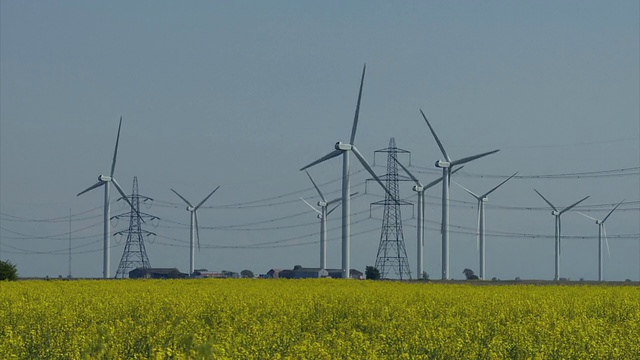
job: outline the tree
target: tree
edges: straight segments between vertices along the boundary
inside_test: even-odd
[[[473,270],[467,268],[465,269],[464,269],[463,273],[466,277],[467,280],[479,280],[479,276],[475,275]]]
[[[250,270],[244,269],[246,270],[242,270],[241,273],[240,272],[242,278],[254,278],[254,273]]]
[[[9,261],[0,261],[0,280],[6,280],[10,281],[17,280],[17,271],[16,266]]]
[[[365,276],[367,280],[379,280],[380,278],[380,273],[378,269],[372,266],[366,266],[365,271]]]

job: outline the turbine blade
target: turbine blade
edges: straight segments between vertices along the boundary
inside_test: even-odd
[[[422,188],[426,190],[442,182],[442,177],[443,179],[442,175],[440,178],[431,182]],[[463,168],[465,167],[463,166],[461,166],[455,169],[456,170],[451,171],[450,175],[452,175]],[[451,179],[451,178],[452,177],[448,178]]]
[[[326,202],[326,200],[324,196],[317,185],[308,172],[308,171],[305,170],[306,173],[316,190],[322,200]]]
[[[193,205],[185,198],[176,191],[173,189],[169,189],[173,192],[183,200],[188,206],[193,207]]]
[[[483,195],[482,194],[482,198],[486,197],[491,193],[508,181],[516,175],[517,175],[518,172],[515,173],[502,182]]]
[[[339,197],[327,202],[327,206],[341,201],[342,199],[342,197]],[[358,194],[360,192],[355,192],[350,194],[350,197],[352,197]]]
[[[353,145],[354,143],[355,138],[356,134],[360,108],[363,85],[366,69],[366,63],[363,68],[361,80],[358,97],[356,109],[353,123],[351,136],[350,139],[350,144]]]
[[[341,205],[341,203],[339,203],[327,212],[327,216],[331,213]]]
[[[352,146],[352,151],[356,156],[356,158],[360,161],[362,165],[372,176],[386,192],[391,198],[395,203],[397,200],[395,197],[389,190],[382,182],[378,176],[375,173],[364,157],[362,156],[355,146]]]
[[[602,223],[603,232],[605,240],[605,244],[607,249],[608,257],[610,258],[611,256],[610,251],[607,234],[606,232],[606,228],[604,223]]]
[[[304,199],[305,198],[300,197],[301,200],[316,212],[319,214],[323,214],[319,211],[312,205]]]
[[[218,190],[220,186],[217,186],[212,192],[197,205],[194,207],[194,211],[200,208],[214,193]]]
[[[433,181],[429,183],[425,186],[424,187],[425,190],[430,188],[442,182],[443,177],[442,176],[436,180]]]
[[[499,151],[499,149],[479,154],[467,157],[453,161],[450,162],[451,166],[460,165],[471,161],[491,154],[495,153]]]
[[[98,182],[88,188],[77,194],[77,196],[79,196],[89,191],[105,184],[104,182],[100,181],[98,181]]]
[[[585,214],[581,212],[576,212],[579,214],[585,217],[595,221],[597,221],[599,220],[595,218]]]
[[[474,197],[478,200],[482,199],[481,198],[481,197],[471,191],[465,187],[458,183],[454,181],[452,182],[457,185]]]
[[[437,136],[434,130],[430,124],[422,109],[420,109],[420,111],[430,130],[439,147],[441,151],[446,160],[446,161],[450,162],[451,161],[444,148],[440,140]]]
[[[120,118],[118,130],[117,137],[112,164],[111,168],[110,177],[113,177],[114,175],[116,160],[118,149],[119,140],[121,127],[122,121],[122,115]]]
[[[602,221],[603,224],[613,212],[625,201],[624,199],[614,207],[607,215]]]
[[[586,196],[586,197],[573,204],[568,207],[567,207],[561,211],[560,210],[560,214],[562,214],[566,212],[580,203],[590,197],[588,196]]]
[[[415,183],[417,185],[421,187],[422,187],[422,185],[418,179],[394,156],[392,156],[394,161],[404,170]]]
[[[112,182],[114,186],[120,194],[129,205],[133,211],[135,211],[137,215],[142,221],[144,223],[146,222],[143,218],[138,210],[134,206],[119,184],[116,180],[115,178],[111,178],[111,182]],[[109,184],[105,185],[108,186],[108,185]]]
[[[199,252],[201,249],[200,241],[199,232],[198,215],[196,210],[194,209],[195,227],[196,231],[196,235],[198,250]]]
[[[340,150],[338,150],[337,149],[315,161],[307,165],[300,169],[300,171],[304,170],[317,164],[325,161],[338,156],[344,153]]]
[[[558,211],[556,207],[548,200],[539,192],[535,189],[533,190],[550,206],[553,210]]]

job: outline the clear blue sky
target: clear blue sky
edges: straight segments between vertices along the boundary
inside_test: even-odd
[[[188,214],[170,187],[196,203],[217,185],[222,187],[199,212],[203,250],[196,254],[196,268],[264,273],[271,268],[318,265],[318,224],[315,214],[297,197],[318,201],[308,179],[297,169],[332,150],[334,142],[349,139],[362,65],[367,64],[357,146],[372,163],[374,150],[386,147],[392,135],[399,146],[412,152],[412,167],[426,182],[439,177],[433,163],[442,157],[418,111],[423,108],[453,158],[499,148],[500,153],[470,164],[454,179],[475,192],[484,192],[517,170],[522,174],[491,195],[487,208],[487,276],[549,279],[553,277],[553,216],[532,188],[536,188],[560,207],[591,196],[579,210],[600,218],[621,199],[628,201],[607,221],[612,256],[605,258],[606,279],[640,278],[640,7],[638,1],[533,1],[297,2],[293,1],[195,2],[57,2],[1,1],[0,14],[0,258],[15,262],[22,276],[68,275],[69,209],[72,213],[72,275],[98,277],[102,271],[102,192],[74,196],[109,171],[119,116],[124,116],[116,177],[128,193],[134,175],[140,180],[140,192],[157,200],[147,211],[162,218],[157,227],[147,227],[159,235],[146,246],[152,266],[188,269]],[[573,212],[563,215],[563,235],[586,238],[563,240],[561,276],[596,279],[596,224]],[[473,198],[455,186],[451,195],[451,274],[460,279],[464,268],[478,269],[475,242],[476,210]],[[382,209],[374,210],[369,220],[369,203],[380,200],[382,193],[370,185],[368,194],[353,199],[352,266],[361,270],[375,262],[380,235]],[[425,268],[435,278],[440,274],[439,187],[428,192]],[[309,170],[326,192],[338,196],[341,164],[337,159]],[[340,218],[337,212],[329,220],[329,267],[340,267]],[[410,208],[403,208],[405,239],[411,269],[415,272],[415,222]],[[115,273],[124,247],[114,236],[111,269]],[[354,190],[363,192],[364,173],[353,163]],[[416,200],[409,184],[402,184],[401,197]],[[376,172],[384,174],[386,159],[376,158]],[[127,211],[119,202],[111,207],[114,214]],[[113,231],[125,229],[128,221],[119,221]],[[591,173],[584,177],[543,175]],[[270,242],[279,247],[255,247]]]

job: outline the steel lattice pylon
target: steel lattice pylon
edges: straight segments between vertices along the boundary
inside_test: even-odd
[[[405,201],[399,200],[399,194],[398,181],[408,181],[412,180],[404,176],[399,176],[397,164],[394,159],[400,153],[408,154],[410,152],[396,147],[395,139],[391,137],[388,148],[375,151],[380,152],[387,153],[387,173],[379,178],[385,182],[389,191],[397,201],[394,201],[388,193],[385,193],[385,200],[373,203],[371,205],[384,205],[383,218],[380,241],[375,266],[379,271],[382,279],[390,278],[390,273],[392,269],[398,279],[411,279],[411,274],[405,247],[403,234],[401,212],[401,205],[411,205],[411,203]]]
[[[160,218],[144,213],[140,211],[140,202],[153,201],[148,197],[139,195],[138,190],[138,182],[137,177],[134,177],[132,194],[129,198],[134,207],[130,212],[120,215],[115,216],[111,219],[116,219],[128,216],[130,220],[128,230],[117,232],[114,235],[122,235],[127,234],[127,237],[123,254],[118,268],[116,274],[115,278],[127,278],[130,270],[137,268],[150,268],[150,263],[145,249],[144,240],[145,236],[155,235],[155,233],[144,230],[141,226],[142,218],[153,221]]]

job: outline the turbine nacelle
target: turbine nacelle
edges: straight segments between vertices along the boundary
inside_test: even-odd
[[[195,211],[195,207],[189,206],[188,207],[187,205],[186,210],[190,212],[194,212]]]
[[[421,192],[425,190],[424,186],[418,185],[414,185],[413,187],[413,191],[417,192]]]
[[[560,214],[560,212],[555,210],[550,213],[554,216],[559,216]]]
[[[112,179],[112,177],[103,175],[101,175],[98,177],[98,181],[103,182],[110,182]]]
[[[451,163],[447,161],[439,160],[435,163],[435,165],[436,167],[441,168],[447,168],[451,167]]]
[[[317,205],[321,207],[325,207],[329,204],[325,201],[319,201],[318,200]]]
[[[600,225],[604,223],[602,220],[597,220],[594,222],[598,225]]]
[[[337,150],[344,151],[349,151],[352,149],[352,145],[350,144],[346,144],[341,142],[337,142],[335,145],[335,149]]]

